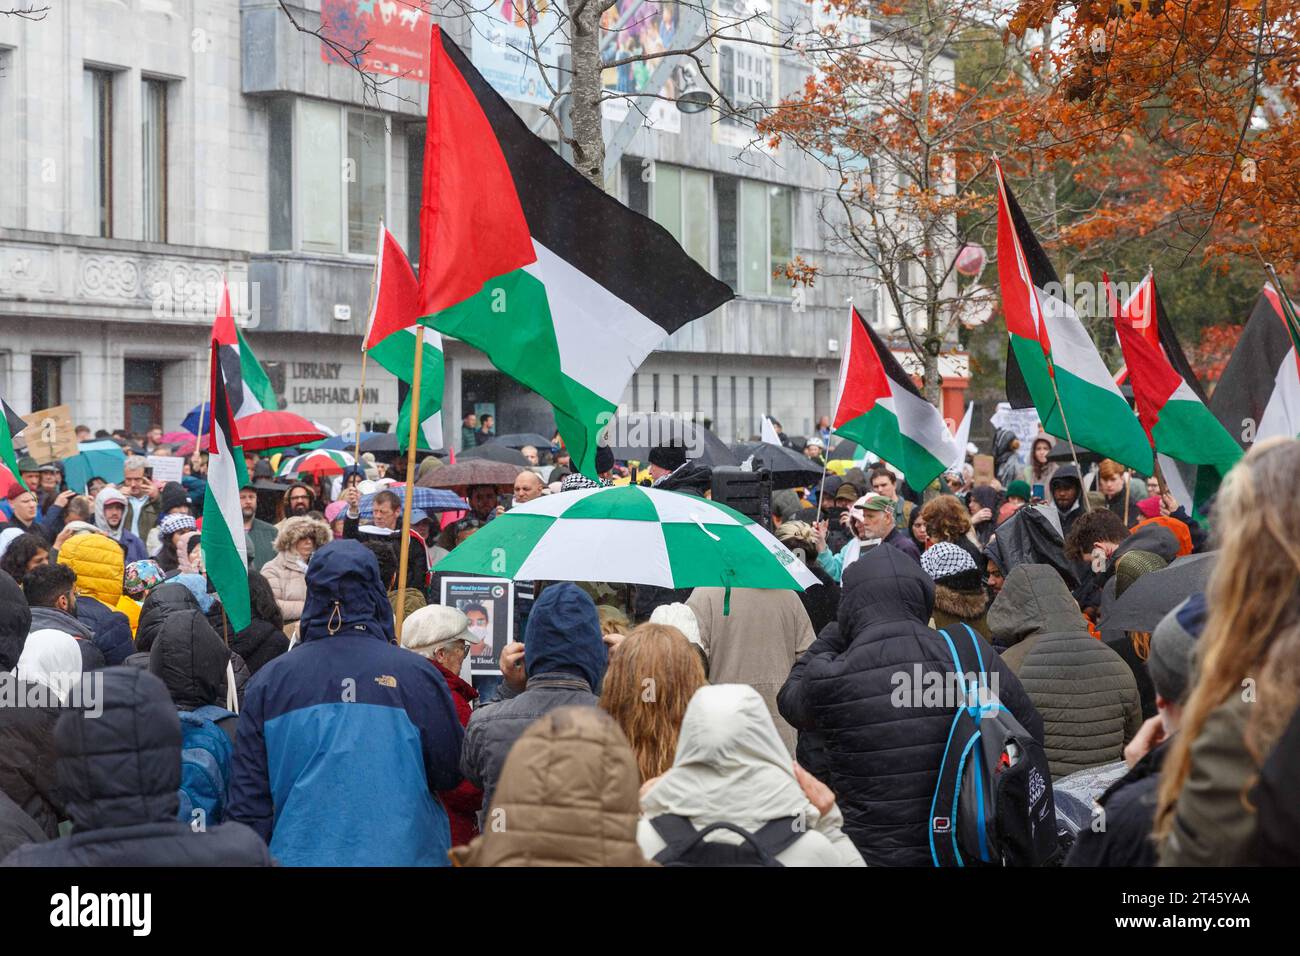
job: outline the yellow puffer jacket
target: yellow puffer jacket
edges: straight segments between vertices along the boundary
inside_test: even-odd
[[[126,615],[130,622],[133,636],[137,627],[141,606],[123,593],[124,552],[116,542],[104,535],[96,533],[84,533],[72,536],[58,552],[58,562],[71,568],[77,576],[78,593],[84,594]]]

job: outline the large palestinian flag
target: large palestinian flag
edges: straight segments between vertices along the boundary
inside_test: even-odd
[[[11,473],[14,480],[24,489],[29,490],[19,473],[14,445],[14,437],[27,427],[27,422],[11,409],[7,402],[0,398],[0,458]]]
[[[1241,456],[1241,449],[1213,415],[1183,376],[1177,371],[1158,345],[1153,344],[1146,332],[1142,313],[1134,311],[1132,299],[1114,317],[1134,396],[1139,419],[1155,450],[1174,459],[1196,465],[1213,466],[1222,477]],[[1144,283],[1154,290],[1154,278],[1149,275]]]
[[[594,479],[596,439],[613,414],[638,366],[669,334],[734,297],[732,290],[702,269],[662,227],[632,211],[585,179],[530,129],[480,75],[456,45],[435,24],[430,34],[429,101],[421,214],[420,286],[421,314],[432,327],[483,350],[497,368],[547,399],[554,407],[557,426],[576,468]]]
[[[235,418],[242,418],[261,411],[277,410],[274,390],[267,376],[233,319],[228,288],[223,281],[221,298],[211,340],[216,348],[214,355],[214,369],[219,365],[229,396],[230,406]]]
[[[229,320],[229,305],[227,297],[223,310],[219,311],[212,338],[212,374],[209,386],[209,407],[212,412],[207,448],[209,456],[201,538],[206,574],[220,598],[232,628],[236,632],[248,627],[251,621],[246,543],[239,493],[248,480],[237,435],[231,397],[234,390],[225,375],[227,367],[221,360],[221,351],[224,347],[218,335],[224,317]]]
[[[381,366],[408,385],[412,386],[419,314],[419,288],[408,259],[395,237],[381,224],[379,230],[379,249],[376,262],[375,296],[363,349]],[[441,336],[436,330],[425,328],[423,336],[421,383],[420,423],[417,429],[417,448],[432,451],[444,448],[441,420],[441,411],[445,377],[445,367]],[[396,431],[400,450],[405,451],[409,442],[411,397],[408,391],[401,403]]]
[[[1266,283],[1211,398],[1210,409],[1229,433],[1245,448],[1259,440],[1280,435],[1295,437],[1300,434],[1300,356],[1287,322],[1283,299],[1272,283]]]
[[[1120,315],[1127,319],[1134,330],[1138,331],[1146,341],[1158,350],[1203,404],[1208,402],[1208,397],[1184,352],[1162,302],[1152,269],[1147,274],[1120,307]],[[1114,377],[1117,383],[1123,385],[1128,381],[1127,365]]]
[[[1043,430],[1148,474],[1152,472],[1152,451],[1144,430],[1116,384],[1072,306],[1061,297],[1061,283],[1004,180],[998,164],[998,267],[1004,315],[1009,335],[1006,377],[1008,399],[1013,407],[1036,407]]]
[[[850,307],[847,347],[842,360],[833,427],[838,436],[852,440],[902,471],[907,482],[913,489],[923,489],[958,459],[958,450],[940,412],[924,398],[885,344],[862,318],[855,308]]]

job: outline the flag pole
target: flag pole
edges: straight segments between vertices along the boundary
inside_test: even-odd
[[[410,399],[410,407],[406,472],[406,490],[404,496],[398,578],[398,600],[395,612],[395,628],[397,643],[401,644],[401,632],[405,615],[405,591],[408,571],[411,517],[418,429],[420,425],[421,401],[421,386],[424,334],[424,325],[417,322],[415,352]]]

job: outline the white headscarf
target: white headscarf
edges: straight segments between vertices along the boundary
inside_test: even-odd
[[[28,637],[14,671],[20,680],[41,684],[51,689],[61,702],[66,702],[69,690],[82,678],[82,656],[75,639],[65,632],[51,629],[43,629],[32,632]]]
[[[725,684],[701,687],[691,698],[683,719],[674,764],[641,800],[642,812],[648,819],[668,813],[687,817],[699,828],[722,820],[750,830],[777,818],[803,815],[810,830],[819,818],[794,776],[793,761],[775,727],[762,697],[749,685]]]

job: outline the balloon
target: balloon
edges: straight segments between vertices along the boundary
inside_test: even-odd
[[[982,272],[987,260],[987,255],[983,247],[977,244],[965,244],[957,255],[955,266],[957,273],[968,276],[977,276]]]

